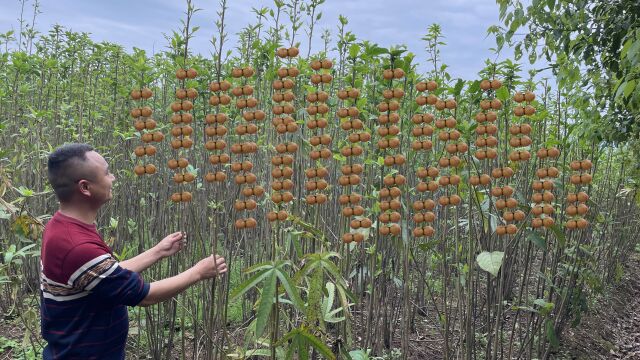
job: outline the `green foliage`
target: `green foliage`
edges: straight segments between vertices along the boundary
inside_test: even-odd
[[[309,351],[313,348],[326,359],[336,359],[336,356],[332,353],[330,348],[318,338],[304,328],[295,328],[285,335],[279,340],[279,344],[283,344],[288,343],[288,350],[286,354],[286,359],[309,359]]]
[[[490,27],[489,32],[495,34],[499,48],[508,44],[515,46],[517,57],[525,49],[529,51],[531,63],[542,57],[553,64],[553,68],[560,80],[560,85],[567,88],[592,86],[594,90],[591,99],[597,109],[605,115],[606,122],[599,129],[605,132],[608,140],[613,141],[634,140],[640,133],[639,119],[640,113],[640,87],[638,83],[640,54],[640,4],[634,0],[611,1],[605,0],[583,0],[578,2],[565,0],[544,0],[533,1],[528,7],[519,1],[497,0],[500,7],[500,17],[506,28]],[[586,67],[586,76],[581,76],[580,63]],[[527,32],[524,37],[517,36],[523,29]]]
[[[497,251],[491,252],[485,251],[477,255],[477,261],[480,268],[490,273],[494,276],[497,276],[499,272],[503,262],[504,252]]]

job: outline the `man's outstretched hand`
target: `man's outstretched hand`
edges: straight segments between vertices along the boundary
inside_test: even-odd
[[[173,255],[181,250],[186,244],[186,234],[180,231],[171,234],[167,236],[158,243],[155,247],[155,249],[160,258],[164,258]]]

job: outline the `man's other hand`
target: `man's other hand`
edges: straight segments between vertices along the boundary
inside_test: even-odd
[[[171,234],[167,236],[158,243],[155,247],[155,249],[159,256],[163,258],[173,255],[182,249],[186,244],[186,234],[180,231]]]
[[[199,261],[194,267],[199,275],[201,279],[206,279],[214,277],[223,274],[227,272],[227,266],[225,260],[222,256],[216,255],[215,254],[210,256]]]

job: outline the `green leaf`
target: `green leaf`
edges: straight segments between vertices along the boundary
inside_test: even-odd
[[[357,44],[351,44],[349,48],[349,57],[352,58],[356,58],[358,55],[360,50],[360,46]]]
[[[508,90],[506,86],[503,86],[496,90],[496,97],[502,101],[503,102],[504,102],[509,98],[509,94]]]
[[[269,269],[267,269],[257,273],[242,283],[232,291],[230,295],[231,301],[233,301],[254,287],[269,275]]]
[[[566,244],[566,237],[564,232],[561,227],[557,224],[554,224],[551,228],[551,229],[555,235],[561,246],[562,247],[564,247]]]
[[[380,47],[376,45],[374,45],[374,46],[368,49],[367,54],[371,56],[375,56],[389,53],[388,49]]]
[[[7,264],[13,259],[14,254],[16,250],[16,246],[15,244],[11,244],[5,253],[4,256],[4,263]]]
[[[460,96],[462,89],[463,88],[465,83],[464,80],[460,79],[459,78],[454,87],[453,95],[457,98]]]
[[[345,320],[345,317],[337,317],[335,316],[344,309],[341,307],[332,310],[332,308],[335,296],[335,292],[336,288],[334,284],[330,282],[326,283],[327,296],[322,301],[323,318],[325,322],[333,323],[337,323]]]
[[[628,98],[635,89],[636,87],[636,80],[632,80],[627,82],[624,88],[623,95],[626,98]]]
[[[491,252],[484,251],[477,256],[477,261],[480,268],[490,273],[494,276],[498,276],[497,275],[501,267],[504,255],[504,252],[497,251]]]
[[[276,272],[276,273],[282,285],[297,309],[300,311],[304,311],[304,303],[300,297],[297,288],[292,285],[290,277],[284,272],[279,269]]]
[[[301,328],[300,334],[306,341],[309,344],[327,359],[336,359],[335,355],[331,351],[331,350],[328,346],[315,336],[307,331]]]
[[[369,357],[367,353],[363,350],[353,350],[349,352],[349,354],[352,359],[353,360],[369,360]]]
[[[545,240],[538,232],[528,229],[525,232],[528,240],[534,243],[537,247],[541,249],[545,249],[546,248],[546,244]]]
[[[559,345],[559,340],[557,337],[554,327],[553,320],[551,319],[547,319],[545,323],[546,335],[547,338],[553,348],[557,348]]]
[[[554,303],[548,302],[543,299],[536,299],[532,302],[536,305],[540,307],[540,311],[543,315],[547,315],[554,309],[555,305]]]
[[[268,278],[265,279],[264,284],[260,298],[260,301],[257,312],[256,325],[256,337],[260,337],[264,331],[268,321],[274,302],[274,295],[276,290],[277,280],[276,269],[268,270]]]

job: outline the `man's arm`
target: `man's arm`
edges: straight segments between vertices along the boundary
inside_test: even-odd
[[[130,259],[120,262],[119,265],[125,269],[139,273],[143,271],[149,267],[162,258],[159,253],[152,248]]]
[[[225,259],[215,254],[200,261],[196,265],[181,273],[175,276],[154,282],[150,284],[149,291],[147,295],[137,306],[149,306],[169,299],[177,295],[196,283],[201,280],[213,277],[219,274],[224,274],[227,270]]]
[[[172,255],[181,250],[185,243],[186,239],[182,232],[177,232],[167,236],[152,248],[130,259],[120,262],[119,265],[128,270],[140,273],[158,261],[168,256]]]

